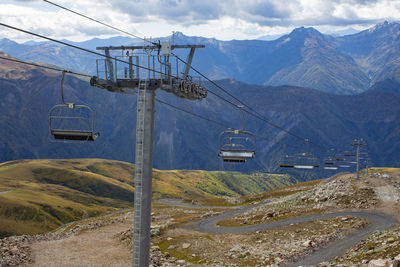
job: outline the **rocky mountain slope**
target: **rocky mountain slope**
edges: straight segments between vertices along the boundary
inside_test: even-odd
[[[134,157],[136,110],[136,96],[115,94],[90,86],[88,82],[68,75],[65,80],[65,95],[67,100],[90,105],[95,110],[95,129],[102,134],[97,141],[85,144],[57,143],[49,141],[48,113],[51,107],[61,102],[60,89],[60,74],[20,65],[2,60],[0,66],[0,105],[3,111],[0,115],[0,161],[5,161],[24,158],[107,158],[132,162]],[[267,119],[296,134],[328,148],[350,149],[349,145],[355,137],[364,137],[367,141],[373,164],[398,166],[400,137],[398,131],[400,108],[400,95],[392,91],[375,89],[359,95],[349,96],[332,95],[312,89],[288,86],[274,87],[249,85],[232,80],[222,80],[217,82],[251,106]],[[278,161],[283,153],[291,154],[304,152],[306,148],[304,143],[246,114],[246,128],[259,136],[256,159],[241,165],[222,164],[217,156],[218,152],[218,136],[224,128],[157,103],[155,116],[154,167],[161,169],[251,170],[278,170]],[[192,112],[217,121],[233,128],[241,127],[241,119],[238,111],[212,95],[199,102],[191,102],[180,99],[158,90],[157,98]],[[325,151],[317,147],[311,146],[312,152],[322,158]]]
[[[370,169],[369,175],[363,173],[360,179],[356,179],[354,174],[342,174],[329,179],[297,184],[267,192],[251,198],[240,198],[244,205],[233,210],[226,207],[204,208],[192,205],[173,206],[157,201],[153,205],[151,261],[158,266],[255,266],[266,265],[293,266],[318,257],[319,266],[360,266],[384,264],[398,264],[400,259],[400,230],[398,222],[400,218],[400,169],[380,169]],[[71,266],[110,263],[127,265],[131,262],[132,228],[132,211],[125,211],[93,219],[75,222],[51,234],[32,236],[11,237],[0,240],[3,245],[2,260],[12,266],[22,262],[27,263],[31,266],[41,266],[50,262],[65,266],[65,261]],[[197,228],[215,217],[220,226],[213,229],[227,230],[227,233],[209,233],[201,231]],[[349,249],[338,254],[342,249],[340,244],[353,244]],[[310,214],[308,220],[295,219],[304,217],[305,211]],[[232,212],[228,220],[218,219]],[[256,231],[248,229],[254,226],[259,226]],[[325,251],[319,259],[319,251]],[[377,215],[381,219],[374,221]],[[98,254],[98,249],[104,252]],[[325,218],[321,216],[331,214]],[[369,215],[364,217],[358,214]]]
[[[193,63],[195,67],[212,79],[232,78],[249,84],[270,85],[287,85],[308,87],[335,94],[356,94],[365,91],[375,83],[388,79],[399,81],[399,46],[400,24],[385,22],[367,30],[355,34],[338,37],[323,34],[312,28],[297,28],[290,33],[272,41],[252,40],[242,40],[222,41],[207,38],[186,36],[181,33],[176,33],[173,39],[176,44],[205,44],[206,48],[197,50]],[[67,68],[95,74],[96,68],[95,56],[81,51],[47,42],[41,43],[30,42],[26,44],[17,44],[11,40],[3,39],[0,43],[0,50],[22,59],[62,66]],[[105,40],[96,39],[74,44],[94,51],[97,46],[142,44],[143,41],[122,37],[115,37]]]
[[[118,209],[132,207],[134,192],[134,177],[135,165],[125,162],[97,159],[61,159],[57,160],[23,160],[0,163],[0,237],[16,234],[31,234],[47,232],[65,223],[102,214]],[[203,203],[211,203],[216,202],[229,206],[228,198],[256,194],[279,187],[297,182],[297,180],[287,175],[261,174],[248,175],[235,172],[177,171],[164,171],[153,169],[153,197],[157,199],[164,197],[190,199],[196,199]]]

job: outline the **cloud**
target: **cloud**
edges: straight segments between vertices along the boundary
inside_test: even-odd
[[[173,31],[181,31],[188,34],[227,39],[259,37],[256,35],[286,33],[295,27],[308,26],[330,28],[357,27],[361,25],[365,28],[385,20],[396,21],[400,20],[400,4],[398,0],[249,0],[245,1],[241,0],[136,0],[81,0],[77,1],[57,0],[56,3],[132,33],[144,36],[163,36],[168,35]],[[54,37],[71,38],[77,39],[121,34],[112,31],[100,25],[55,7],[39,0],[2,0],[0,4],[0,20],[6,23],[16,23],[13,25],[50,34]]]
[[[394,5],[397,0],[267,0],[247,0],[245,3],[241,0],[230,0],[226,1],[204,0],[200,1],[186,0],[137,0],[133,1],[117,0],[108,0],[107,3],[118,11],[127,15],[132,23],[139,23],[161,21],[167,23],[184,25],[188,26],[191,25],[206,24],[213,20],[218,20],[224,17],[229,17],[240,20],[244,20],[250,23],[255,23],[261,26],[286,26],[290,25],[299,26],[299,22],[305,25],[328,25],[337,26],[347,24],[369,23],[372,21],[382,20],[382,16],[373,14],[377,7],[385,9],[390,6],[398,15],[390,16],[396,19],[400,19],[400,7]],[[360,9],[369,11],[369,16],[364,18],[360,12]]]

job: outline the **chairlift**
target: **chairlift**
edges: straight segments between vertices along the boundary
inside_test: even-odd
[[[88,105],[79,105],[72,103],[66,103],[64,100],[64,92],[63,84],[66,72],[63,70],[61,82],[61,90],[62,104],[55,105],[50,111],[49,116],[49,124],[50,134],[56,141],[94,141],[98,138],[99,134],[94,132],[94,112]]]
[[[324,160],[324,164],[323,169],[328,170],[336,170],[339,168],[337,167],[339,166],[335,165],[335,161],[334,157],[328,157]]]
[[[290,168],[306,170],[311,170],[315,168],[319,167],[318,160],[309,153],[309,140],[305,138],[305,142],[307,143],[307,152],[305,153],[298,154],[293,156],[291,155],[284,155],[281,159],[279,166],[282,168]]]
[[[243,106],[237,106],[241,109],[242,113],[243,127],[239,130],[232,130],[230,129],[222,132],[219,136],[219,152],[218,156],[221,157],[224,162],[239,163],[244,163],[248,159],[255,158],[256,148],[256,136],[250,132],[244,130],[245,128],[245,124],[244,115],[242,110]]]
[[[282,168],[294,168],[294,160],[293,156],[287,155],[285,155],[281,158],[279,166]]]
[[[346,162],[344,163],[339,165],[340,168],[350,168],[351,166],[347,163]]]
[[[337,166],[324,166],[323,169],[326,170],[338,170],[339,167]]]
[[[317,167],[319,167],[319,165],[316,158],[314,157],[312,157],[312,155],[307,153],[304,153],[300,154],[295,157],[294,168],[297,169],[313,169]]]

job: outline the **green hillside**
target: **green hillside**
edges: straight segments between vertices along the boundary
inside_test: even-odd
[[[83,218],[97,215],[117,209],[132,207],[134,193],[134,165],[126,162],[98,159],[51,159],[47,160],[22,160],[7,162],[0,164],[0,193],[0,217],[0,237],[16,234],[30,234],[41,233],[52,230],[65,223]],[[205,202],[209,203],[228,204],[223,197],[235,197],[262,193],[268,190],[294,183],[297,181],[286,175],[277,175],[258,173],[250,175],[234,172],[210,172],[197,170],[163,171],[154,169],[153,174],[153,198],[180,198]]]

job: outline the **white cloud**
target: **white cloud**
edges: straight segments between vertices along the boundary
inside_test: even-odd
[[[398,0],[253,0],[228,0],[224,1],[206,0],[102,0],[95,1],[91,0],[70,1],[63,0],[52,0],[57,3],[124,30],[142,36],[163,36],[170,35],[172,31],[181,31],[189,35],[197,35],[222,39],[249,39],[264,35],[271,35],[288,32],[295,27],[306,26],[312,26],[330,31],[346,27],[365,28],[387,19],[394,21],[400,20],[400,4]],[[60,39],[65,38],[73,40],[81,40],[96,37],[105,37],[120,34],[88,20],[53,6],[40,0],[3,0],[0,4],[0,21],[15,26]],[[4,28],[0,28],[0,36],[14,39],[29,40],[33,38]]]

